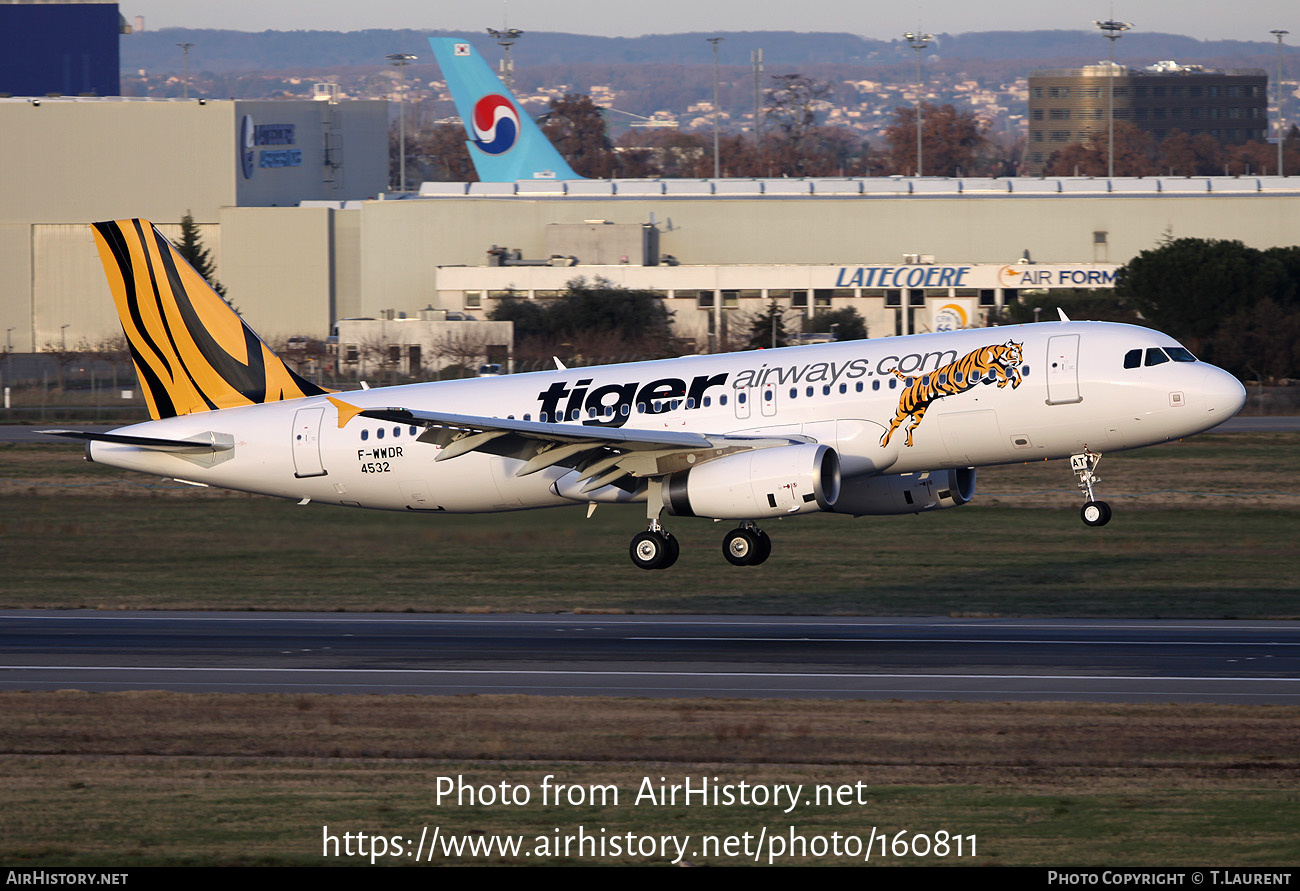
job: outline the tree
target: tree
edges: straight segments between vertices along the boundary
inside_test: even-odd
[[[922,109],[923,172],[928,175],[949,176],[977,173],[978,160],[989,153],[987,145],[987,125],[971,111],[960,111],[949,104],[939,106],[923,102]],[[916,147],[916,107],[897,107],[892,121],[885,129],[888,159],[894,174],[907,175],[914,174],[917,168]]]
[[[592,178],[611,178],[615,167],[613,147],[607,135],[606,123],[601,111],[587,95],[567,94],[561,99],[552,99],[541,130],[579,175]]]
[[[1283,261],[1236,241],[1185,238],[1169,240],[1155,249],[1141,252],[1116,273],[1115,293],[1139,311],[1158,328],[1189,343],[1195,352],[1214,335],[1222,320],[1267,299],[1285,298],[1295,290]]]
[[[415,181],[476,182],[478,177],[466,145],[466,135],[463,126],[456,124],[438,124],[419,120],[413,124],[408,121],[407,144],[408,179]],[[395,183],[398,178],[399,140],[396,130],[390,130],[390,180]]]
[[[1158,146],[1160,172],[1180,176],[1214,175],[1222,172],[1222,166],[1220,160],[1221,151],[1217,141],[1211,135],[1203,133],[1194,136],[1175,128]]]
[[[1118,297],[1113,289],[1055,289],[1033,293],[1021,292],[1020,301],[1008,303],[1004,310],[1005,321],[1012,323],[1026,323],[1057,318],[1057,308],[1064,310],[1071,319],[1078,320],[1121,322],[1131,324],[1140,323],[1141,319],[1135,310]],[[1035,309],[1040,311],[1035,317]]]
[[[585,363],[602,358],[659,358],[676,354],[678,346],[671,329],[671,314],[661,296],[652,291],[627,289],[600,278],[589,283],[584,277],[569,281],[566,291],[559,297],[542,301],[517,298],[502,300],[488,315],[492,321],[513,321],[516,345],[515,355],[526,359],[556,356]]]
[[[1264,299],[1225,318],[1214,334],[1210,347],[1216,363],[1242,377],[1268,381],[1295,377],[1300,369],[1300,310],[1285,307],[1272,299]]]
[[[212,288],[224,301],[226,298],[226,288],[215,278],[215,268],[208,249],[203,246],[200,233],[191,212],[187,211],[181,220],[181,241],[176,247],[177,251]]]
[[[833,334],[836,341],[867,339],[868,333],[865,320],[854,306],[837,309],[823,309],[816,312],[810,321],[808,330],[813,332]]]
[[[1154,137],[1149,133],[1126,121],[1115,121],[1114,128],[1115,162],[1114,171],[1116,176],[1147,176],[1160,174],[1161,170],[1157,161],[1157,147]],[[1049,156],[1045,169],[1046,175],[1061,176],[1085,175],[1090,176],[1104,176],[1108,175],[1107,154],[1109,143],[1109,136],[1103,128],[1088,142],[1067,146]]]
[[[820,116],[829,104],[828,100],[832,92],[830,85],[815,81],[801,74],[772,76],[774,86],[766,92],[766,121],[775,129],[773,161],[783,169],[779,172],[795,176],[807,176],[813,164],[810,155],[811,137]]]
[[[776,300],[772,300],[763,312],[752,315],[747,319],[749,338],[743,348],[750,350],[784,347],[790,345],[790,338],[786,330],[785,317],[790,310],[785,308]]]

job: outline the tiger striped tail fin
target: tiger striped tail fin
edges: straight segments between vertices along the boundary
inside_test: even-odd
[[[330,392],[302,378],[286,365],[184,259],[149,221],[136,219],[91,224],[94,236],[150,413],[154,419],[321,394]]]

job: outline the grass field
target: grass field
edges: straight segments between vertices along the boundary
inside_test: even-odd
[[[644,525],[643,508],[601,506],[590,520],[582,507],[494,515],[420,516],[309,505],[188,487],[83,462],[74,448],[13,446],[0,451],[0,533],[11,560],[0,588],[0,605],[10,607],[310,609],[449,611],[674,611],[704,613],[1282,617],[1300,615],[1300,550],[1294,546],[1300,529],[1300,447],[1286,434],[1236,434],[1194,439],[1102,460],[1102,493],[1115,505],[1115,519],[1104,529],[1088,529],[1078,519],[1079,496],[1063,461],[982,469],[976,500],[967,507],[920,516],[861,518],[819,516],[767,523],[774,540],[773,558],[762,567],[737,569],[722,561],[719,542],[728,525],[693,519],[665,521],[682,542],[682,560],[670,571],[649,574],[632,567],[626,543]]]
[[[804,837],[938,834],[975,838],[977,856],[879,856],[877,838],[871,863],[1046,865],[1289,865],[1300,859],[1300,708],[1032,703],[723,701],[524,697],[0,693],[0,861],[11,867],[368,863],[369,858],[322,859],[323,829],[415,839],[424,827],[476,840],[516,833],[529,844],[585,829],[693,839],[687,862],[713,865],[754,860],[697,853],[702,837],[795,832]],[[775,554],[764,567],[739,570],[720,559],[721,523],[671,521],[684,546],[679,564],[663,574],[636,571],[624,552],[643,512],[602,507],[587,521],[581,508],[505,515],[422,517],[311,506],[183,487],[86,463],[68,446],[0,447],[0,607],[609,611],[1090,616],[1293,617],[1299,614],[1300,449],[1293,435],[1205,436],[1103,460],[1102,491],[1117,513],[1103,530],[1082,527],[1072,476],[1062,462],[983,469],[975,505],[916,518],[815,517],[770,524]],[[731,783],[868,786],[866,804],[708,807],[631,804],[642,784],[708,777]],[[478,786],[505,781],[531,790],[529,806],[463,806],[435,800],[438,778],[458,776]],[[548,773],[563,783],[616,787],[619,805],[543,806],[536,799]],[[561,854],[437,858],[436,863],[669,863],[664,855],[583,858]],[[862,862],[862,858],[814,853],[776,858],[783,864]]]
[[[875,846],[870,863],[1048,865],[1287,865],[1300,859],[1300,748],[1294,732],[1300,709],[1215,706],[569,699],[525,697],[374,697],[0,693],[0,779],[7,803],[0,813],[0,861],[8,865],[144,865],[369,863],[368,858],[324,859],[322,829],[416,839],[424,827],[460,837],[522,836],[528,844],[576,832],[688,837],[686,862],[704,865],[754,862],[744,856],[700,856],[704,836],[780,835],[868,837],[873,830],[891,839],[883,860]],[[800,806],[633,803],[647,778],[653,786],[680,784],[688,777],[728,784],[803,784]],[[521,807],[437,801],[438,777],[463,777],[467,784],[526,786],[530,801]],[[672,856],[501,856],[436,856],[434,863],[668,863]],[[899,833],[962,836],[965,856],[894,856],[891,840]],[[559,784],[615,786],[619,801],[543,804],[541,786],[548,774]],[[854,863],[865,858],[810,854],[778,856],[777,863]],[[842,803],[814,802],[816,784],[855,789]],[[411,862],[384,856],[381,865]]]

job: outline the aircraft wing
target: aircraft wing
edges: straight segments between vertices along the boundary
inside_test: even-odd
[[[642,478],[663,476],[735,452],[812,442],[803,436],[753,436],[729,434],[704,434],[686,431],[633,429],[605,426],[540,422],[477,416],[395,407],[358,410],[360,416],[404,424],[422,425],[426,428],[417,440],[442,446],[436,461],[448,460],[475,450],[525,461],[515,475],[523,476],[557,465],[575,468],[587,483],[584,492],[630,477]]]

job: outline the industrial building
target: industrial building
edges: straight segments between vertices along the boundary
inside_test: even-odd
[[[236,305],[267,333],[326,332],[335,317],[355,314],[337,294],[356,295],[358,233],[345,231],[358,216],[298,207],[306,199],[339,203],[340,199],[376,197],[387,187],[387,103],[383,101],[331,101],[328,89],[323,101],[165,100],[106,98],[0,98],[0,273],[0,322],[14,351],[38,350],[53,342],[97,342],[116,333],[116,317],[87,224],[96,220],[142,217],[155,221],[168,236],[178,236],[180,220],[189,213],[199,225],[204,244],[213,252]],[[257,233],[234,222],[253,210],[259,211]],[[221,262],[229,253],[241,259],[235,264]]]
[[[1049,69],[1032,71],[1029,76],[1029,126],[1026,173],[1039,175],[1053,153],[1067,145],[1105,140],[1112,100],[1115,121],[1126,121],[1162,140],[1176,129],[1193,136],[1207,134],[1224,145],[1266,139],[1268,124],[1267,76],[1263,69],[1207,69],[1198,65],[1183,65],[1166,60],[1140,70],[1105,62],[1079,69]]]
[[[651,180],[425,184],[419,195],[388,195],[387,102],[331,101],[257,101],[0,98],[0,320],[7,348],[23,353],[56,344],[98,343],[119,333],[117,319],[87,224],[95,220],[145,216],[173,237],[184,214],[192,213],[232,303],[271,343],[293,335],[324,340],[341,319],[401,320],[442,311],[484,319],[502,292],[543,300],[578,276],[660,291],[670,303],[678,333],[703,349],[726,342],[727,321],[776,299],[797,313],[854,306],[866,319],[872,336],[924,331],[962,316],[975,324],[1025,288],[1108,286],[1116,266],[1169,237],[1234,238],[1259,248],[1295,244],[1300,232],[1300,177],[1146,178]],[[540,265],[502,265],[516,256]]]

